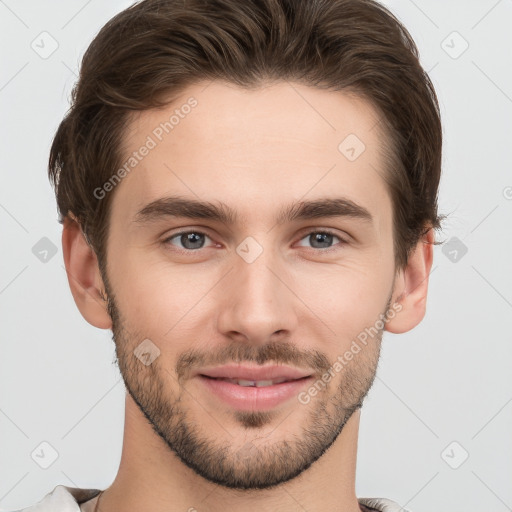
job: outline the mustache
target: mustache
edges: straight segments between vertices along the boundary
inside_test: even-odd
[[[328,370],[331,364],[327,357],[322,353],[316,350],[299,350],[293,343],[272,341],[262,346],[246,343],[241,343],[226,345],[213,352],[194,349],[185,352],[178,357],[175,370],[179,381],[187,378],[194,368],[206,366],[217,366],[232,363],[250,362],[260,365],[267,363],[288,364],[313,371],[317,373],[323,373]]]

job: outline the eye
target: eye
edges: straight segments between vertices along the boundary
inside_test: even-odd
[[[322,230],[320,231],[311,231],[308,235],[301,239],[301,241],[306,240],[310,243],[313,249],[332,249],[336,248],[332,245],[334,239],[336,239],[340,242],[340,246],[348,242],[336,234],[329,231]]]
[[[179,232],[167,238],[162,242],[165,244],[170,244],[178,247],[178,249],[189,251],[203,248],[205,239],[210,239],[205,233],[198,231],[193,231]]]
[[[163,244],[169,244],[184,252],[189,252],[198,250],[204,248],[206,239],[212,240],[206,233],[196,230],[184,231],[172,235],[163,240]],[[300,242],[306,241],[310,243],[313,249],[319,249],[323,251],[327,251],[332,249],[336,249],[335,245],[342,245],[349,242],[332,232],[327,230],[312,231],[302,238]],[[298,246],[304,246],[301,242]]]

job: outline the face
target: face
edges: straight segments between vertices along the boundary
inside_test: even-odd
[[[113,191],[105,282],[119,367],[130,396],[171,451],[200,476],[225,487],[245,489],[267,488],[290,480],[312,465],[336,440],[349,418],[361,405],[375,377],[383,329],[382,322],[390,309],[395,274],[392,234],[392,206],[383,180],[382,135],[378,130],[377,114],[367,102],[350,95],[282,82],[250,91],[219,82],[191,86],[165,109],[142,112],[131,120],[124,142],[126,161],[137,151],[137,162]],[[276,380],[284,368],[296,372],[283,383],[260,382],[248,388],[235,372],[269,368],[270,374],[258,380]],[[225,365],[232,367],[238,383],[220,380]]]

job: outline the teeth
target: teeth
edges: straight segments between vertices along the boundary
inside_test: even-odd
[[[256,381],[255,385],[257,386],[255,387],[262,387],[272,385],[275,383],[271,380],[267,380],[265,381]]]
[[[283,378],[272,380],[267,380],[255,381],[240,379],[222,378],[218,380],[222,380],[246,387],[254,386],[252,387],[263,387],[268,386],[286,381],[288,379]]]
[[[236,383],[241,386],[257,386],[262,382],[270,382],[271,385],[273,383],[270,381],[253,381],[245,380],[239,379],[241,380],[235,380],[235,384]]]

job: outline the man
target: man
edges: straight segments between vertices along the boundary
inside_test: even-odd
[[[403,511],[392,499],[355,497],[355,473],[360,410],[376,374],[383,331],[402,333],[413,329],[424,317],[435,233],[443,219],[436,211],[441,165],[441,125],[435,91],[418,61],[417,50],[407,31],[383,6],[371,0],[143,0],[117,15],[102,29],[85,53],[71,108],[58,129],[51,150],[49,172],[54,185],[63,228],[63,254],[73,297],[84,319],[100,329],[112,329],[119,367],[128,392],[122,458],[116,479],[105,491],[58,486],[39,503],[37,511],[298,511]]]

